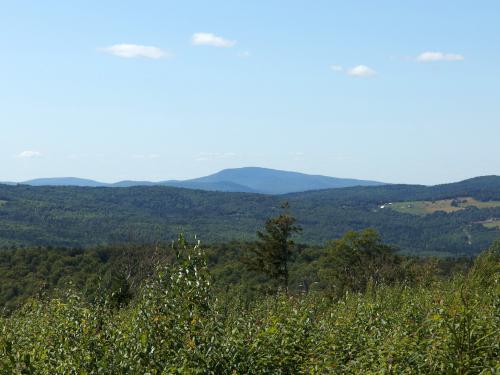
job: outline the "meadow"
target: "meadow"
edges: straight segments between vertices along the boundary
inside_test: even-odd
[[[389,204],[384,205],[384,208],[389,208],[398,212],[416,215],[428,215],[440,211],[447,213],[455,212],[463,210],[469,207],[474,207],[480,209],[500,207],[500,201],[480,201],[470,197],[460,197],[452,199],[447,199],[432,201],[419,201],[397,202],[392,202]]]
[[[496,219],[495,220],[491,220],[480,223],[487,228],[496,229],[500,229],[500,220]]]

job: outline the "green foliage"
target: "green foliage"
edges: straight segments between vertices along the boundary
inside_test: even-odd
[[[152,276],[157,262],[171,262],[176,256],[175,250],[165,245],[149,246],[122,245],[83,249],[26,248],[0,250],[0,312],[8,313],[24,303],[29,297],[42,296],[57,296],[59,292],[71,288],[79,291],[82,298],[91,303],[105,295],[110,298],[109,304],[118,307],[125,305],[140,292],[141,283]],[[252,242],[234,242],[214,244],[205,247],[207,254],[207,259],[214,282],[214,286],[218,292],[239,293],[243,299],[252,300],[264,290],[275,290],[276,285],[265,275],[248,269],[245,265],[249,253],[256,245]],[[330,256],[331,246],[324,247],[295,244],[288,263],[290,292],[295,293],[313,290],[332,289],[332,280],[330,276],[333,265],[339,262]],[[428,284],[434,280],[445,278],[454,273],[467,271],[472,261],[468,258],[420,258],[394,255],[385,257],[387,264],[383,269],[384,283],[403,279],[412,284]]]
[[[136,299],[118,309],[106,298],[90,303],[72,291],[55,298],[32,300],[8,317],[0,318],[0,374],[289,374],[364,374],[495,374],[500,370],[500,297],[498,244],[478,259],[468,272],[427,284],[396,283],[392,285],[378,284],[365,293],[348,292],[335,301],[316,291],[305,295],[278,295],[261,297],[249,303],[234,295],[217,293],[212,284],[205,253],[199,245],[190,246],[181,238],[168,253],[175,252],[174,260],[164,256],[156,263],[153,273],[139,290]],[[373,232],[347,235],[337,247],[360,245],[363,251],[381,246]]]
[[[339,237],[349,230],[361,230],[368,227],[376,229],[386,241],[409,253],[438,253],[450,255],[472,255],[489,246],[498,235],[498,229],[484,227],[483,222],[500,217],[500,208],[470,208],[451,213],[438,212],[422,217],[381,209],[380,205],[390,202],[449,199],[457,197],[469,196],[481,201],[500,200],[500,177],[493,176],[433,187],[398,185],[333,189],[277,196],[255,194],[212,192],[164,187],[105,188],[0,186],[0,234],[0,245],[86,247],[130,243],[151,244],[157,241],[171,242],[181,232],[199,236],[214,244],[233,240],[246,241],[255,240],[255,233],[265,218],[275,216],[276,209],[284,199],[289,201],[304,230],[296,241],[318,245]]]
[[[159,256],[149,247],[121,246],[113,247],[86,249],[44,248],[30,248],[8,249],[0,251],[0,311],[9,311],[24,303],[27,297],[41,295],[54,294],[57,290],[76,289],[89,301],[95,300],[101,293],[111,294],[118,305],[127,303],[136,291],[141,281],[151,273],[154,260]],[[172,256],[171,252],[165,252],[167,256]]]
[[[251,269],[264,273],[278,284],[283,290],[288,291],[289,281],[289,271],[288,267],[294,248],[294,243],[291,239],[292,235],[301,231],[301,228],[295,224],[296,220],[288,211],[289,206],[287,202],[281,206],[285,211],[276,217],[267,219],[265,225],[265,232],[257,231],[258,240],[251,249],[252,255],[248,260],[248,264]]]
[[[337,296],[341,296],[347,291],[364,292],[370,283],[373,287],[383,282],[388,283],[398,279],[398,275],[400,258],[394,254],[394,250],[389,246],[383,244],[381,239],[377,232],[371,229],[367,229],[361,232],[355,232],[351,231],[347,233],[341,238],[332,242],[327,250],[327,254],[322,259],[323,268],[319,274],[320,279],[331,289],[331,293]]]
[[[499,276],[500,278],[500,239],[491,246],[489,250],[485,251],[476,258],[471,274],[473,279],[475,283],[481,286],[487,286],[492,284],[496,284],[500,283]]]

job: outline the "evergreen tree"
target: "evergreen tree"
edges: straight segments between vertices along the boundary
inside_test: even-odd
[[[301,227],[295,224],[297,220],[289,213],[289,205],[287,201],[280,207],[284,210],[279,216],[267,219],[265,224],[264,231],[257,231],[258,242],[251,248],[252,256],[247,263],[248,263],[251,269],[265,274],[273,280],[288,293],[289,274],[288,264],[292,255],[295,245],[291,239],[292,235],[301,231]]]

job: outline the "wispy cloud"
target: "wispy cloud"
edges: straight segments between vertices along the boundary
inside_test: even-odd
[[[339,65],[331,65],[330,68],[333,71],[337,73],[344,73],[349,76],[358,77],[370,77],[376,75],[377,73],[375,70],[365,65],[361,65],[355,66],[351,68],[344,68],[343,66]]]
[[[350,76],[359,77],[369,77],[373,76],[377,74],[376,71],[369,67],[365,65],[358,65],[347,70],[347,74]]]
[[[202,32],[193,34],[191,41],[193,45],[201,45],[217,47],[222,48],[229,48],[235,46],[237,42],[236,41],[227,39],[216,35],[212,33],[207,33]]]
[[[426,51],[428,52],[424,52],[417,56],[416,60],[420,62],[427,62],[448,61],[462,61],[465,59],[463,55],[459,54],[452,53],[448,53],[433,51]]]
[[[118,57],[125,58],[140,58],[159,59],[164,58],[169,56],[168,52],[158,47],[132,44],[116,44],[104,48],[100,48],[100,51],[111,54]]]
[[[24,159],[28,159],[39,158],[43,156],[43,154],[37,151],[31,150],[27,150],[22,152],[15,156],[18,158]]]

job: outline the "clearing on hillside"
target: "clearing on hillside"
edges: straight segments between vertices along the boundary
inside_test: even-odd
[[[462,210],[468,207],[476,207],[480,209],[485,208],[489,208],[500,207],[500,201],[494,201],[482,202],[470,197],[458,197],[460,198],[432,201],[417,201],[397,202],[381,206],[384,208],[389,208],[402,213],[406,213],[416,215],[427,215],[438,211],[442,211],[448,213]]]
[[[494,218],[496,219],[491,219],[486,221],[480,222],[484,227],[492,229],[499,229],[500,231],[500,219]]]

